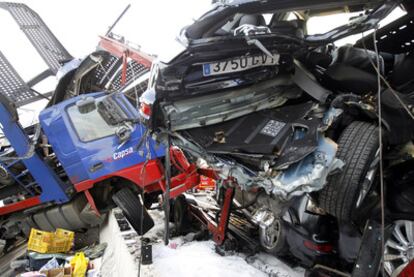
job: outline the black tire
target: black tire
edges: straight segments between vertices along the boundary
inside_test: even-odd
[[[266,252],[275,256],[284,256],[288,251],[289,246],[286,238],[287,228],[285,224],[282,219],[275,219],[274,226],[277,230],[277,236],[276,236],[272,247],[266,247],[263,243],[261,238],[260,240],[261,244],[265,252]],[[260,230],[261,234],[262,230]]]
[[[125,216],[136,231],[140,235],[142,235],[149,231],[154,225],[154,221],[148,213],[146,209],[142,204],[138,196],[133,193],[129,188],[123,188],[116,193],[111,197],[115,203],[123,212]]]
[[[177,235],[184,235],[188,229],[190,225],[190,223],[188,219],[188,205],[186,200],[184,196],[180,195],[175,199],[173,207],[173,213],[175,229]]]
[[[353,122],[344,130],[339,139],[337,157],[343,161],[345,165],[341,173],[336,174],[328,178],[328,183],[319,193],[319,205],[328,213],[336,217],[339,222],[351,222],[354,218],[358,199],[363,189],[363,184],[369,170],[372,165],[379,147],[378,127],[370,123],[362,122]]]
[[[154,193],[144,194],[144,205],[147,210],[150,209],[151,209],[152,205],[157,202],[159,194]]]

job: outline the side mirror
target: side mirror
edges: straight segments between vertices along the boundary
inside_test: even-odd
[[[120,143],[123,143],[129,140],[131,136],[133,130],[127,125],[122,125],[124,126],[120,126],[116,131],[116,134],[118,138]]]
[[[87,97],[81,99],[76,102],[76,106],[77,106],[79,112],[82,114],[90,113],[96,109],[96,105],[95,98],[91,97]]]

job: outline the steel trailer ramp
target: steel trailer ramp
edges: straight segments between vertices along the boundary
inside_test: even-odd
[[[23,3],[0,2],[0,7],[10,13],[16,22],[38,52],[53,73],[56,74],[61,65],[62,62],[70,60],[73,58],[46,25],[39,15]]]
[[[31,90],[7,59],[0,50],[0,93],[6,96],[18,107],[22,106],[29,103],[41,98],[42,97]]]

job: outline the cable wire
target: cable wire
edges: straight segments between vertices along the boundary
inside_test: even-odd
[[[143,232],[143,226],[144,216],[144,212],[145,204],[144,206],[145,200],[144,196],[144,192],[142,189],[139,201],[143,202],[142,203],[141,215],[140,224],[140,230],[142,234]],[[138,277],[142,276],[141,275],[142,254],[143,244],[143,235],[141,235],[140,242],[140,254],[138,262]]]
[[[380,68],[380,57],[378,49],[377,41],[376,36],[377,31],[377,27],[375,27],[373,35],[373,43],[376,56],[377,85],[378,85],[377,99],[378,103],[378,122],[379,126],[378,130],[379,142],[379,162],[380,180],[381,216],[381,270],[382,276],[385,276],[384,263],[385,239],[385,206],[384,185],[383,162],[383,149],[382,126],[382,116],[381,93],[381,76],[379,68]]]
[[[376,66],[369,55],[367,55],[371,64],[374,68],[377,74],[378,80],[378,119],[380,128],[379,129],[380,153],[380,179],[381,217],[381,239],[382,263],[381,270],[382,276],[385,276],[384,262],[385,242],[385,194],[383,167],[383,151],[382,130],[381,126],[382,122],[382,117],[381,94],[381,79],[387,87],[392,93],[406,111],[410,117],[414,120],[414,116],[410,110],[407,106],[402,100],[399,96],[397,92],[392,88],[390,84],[386,79],[381,73],[379,69],[380,65],[379,61],[380,57],[378,49],[378,43],[376,38],[377,32],[376,34],[377,29],[374,30],[373,36],[373,40],[374,50],[376,54],[377,60],[377,64]],[[365,50],[367,53],[367,49],[364,42],[364,35],[362,32],[362,43]]]
[[[143,122],[140,120],[139,122],[141,138],[137,145],[137,150],[141,149],[142,146],[146,146],[145,147],[144,151],[146,151],[145,160],[140,172],[140,177],[143,183],[145,182],[146,168],[147,164],[151,159],[151,151],[149,141],[150,133],[148,128],[144,130],[143,126]],[[143,233],[144,216],[145,202],[145,195],[144,190],[142,188],[139,201],[141,201],[142,207],[140,217],[141,215],[140,222],[140,232]],[[142,276],[141,275],[142,256],[143,242],[143,235],[141,235],[140,242],[140,251],[141,251],[138,262],[138,277]],[[134,85],[135,105],[138,112],[139,106],[138,97],[138,93]],[[128,66],[130,66],[132,71],[133,79],[135,79],[135,69],[129,62]],[[145,183],[143,185],[145,187]]]

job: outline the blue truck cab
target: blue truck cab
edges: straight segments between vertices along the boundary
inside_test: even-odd
[[[3,154],[0,167],[11,176],[10,187],[20,189],[17,194],[12,192],[4,205],[0,207],[0,215],[8,215],[19,211],[34,208],[28,215],[17,214],[14,223],[27,229],[34,228],[51,231],[58,227],[74,230],[98,225],[102,222],[101,211],[105,212],[115,204],[122,209],[128,219],[140,235],[151,229],[154,223],[136,195],[140,191],[156,196],[163,191],[163,168],[161,162],[167,149],[161,144],[156,142],[142,122],[138,111],[121,93],[106,94],[101,91],[68,99],[45,109],[39,115],[40,129],[37,124],[35,134],[29,134],[19,123],[17,112],[12,102],[6,96],[0,96],[0,114],[2,130],[10,143],[9,150]],[[9,153],[15,156],[4,156]]]
[[[77,184],[86,180],[95,180],[144,162],[148,159],[156,159],[164,156],[165,148],[153,140],[148,134],[144,125],[139,122],[139,113],[135,107],[126,99],[125,95],[119,93],[110,95],[103,93],[94,93],[86,95],[89,100],[93,98],[92,110],[85,112],[80,112],[79,102],[86,99],[86,96],[79,96],[62,102],[44,110],[40,114],[39,119],[43,130],[58,159],[66,172],[72,184]],[[132,123],[125,122],[112,125],[108,124],[100,112],[103,101],[109,101],[114,105],[121,108],[125,115],[130,119],[138,120]],[[128,137],[122,141],[122,136],[119,132],[125,132],[126,129]]]

